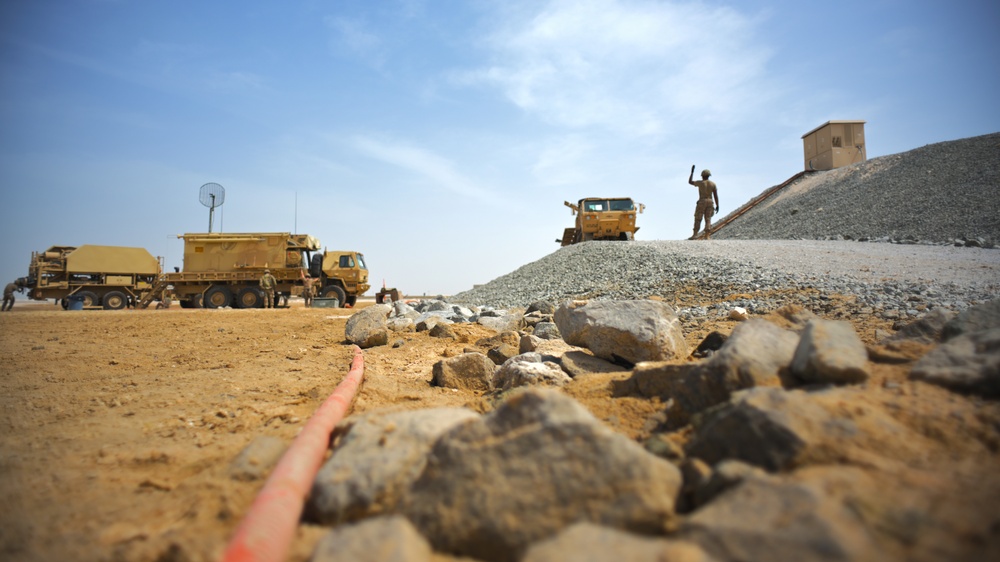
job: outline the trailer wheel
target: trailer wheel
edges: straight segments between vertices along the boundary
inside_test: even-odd
[[[264,301],[264,297],[260,289],[253,287],[244,287],[239,292],[237,298],[237,302],[240,308],[263,308]]]
[[[127,305],[128,301],[126,296],[124,293],[117,291],[111,291],[104,295],[102,302],[103,308],[106,310],[121,310]]]
[[[212,309],[231,306],[232,302],[232,295],[230,290],[224,286],[213,286],[204,294],[203,303],[204,307]]]
[[[99,301],[95,293],[88,291],[81,291],[75,294],[75,295],[83,300],[83,304],[84,308],[89,307],[97,306]]]
[[[336,285],[327,285],[321,292],[322,297],[327,298],[333,297],[338,299],[338,304],[342,309],[346,304],[346,293],[342,288]]]

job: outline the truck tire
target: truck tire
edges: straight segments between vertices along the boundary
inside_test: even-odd
[[[345,291],[340,287],[336,285],[328,285],[321,291],[321,296],[325,298],[338,298],[338,307],[342,308],[347,304]]]
[[[264,304],[264,296],[259,288],[253,287],[244,287],[239,292],[237,296],[237,303],[240,308],[263,308]]]
[[[89,307],[97,306],[99,301],[95,293],[88,291],[79,291],[74,295],[83,299],[83,304],[84,308]]]
[[[357,300],[357,296],[351,296],[346,298],[347,304],[348,305],[352,307],[356,305]]]
[[[126,295],[119,291],[110,291],[103,296],[102,305],[105,310],[120,310],[126,307],[128,303],[128,299]]]
[[[232,305],[232,294],[228,287],[216,285],[208,289],[204,295],[203,302],[204,307],[212,309],[228,307]]]

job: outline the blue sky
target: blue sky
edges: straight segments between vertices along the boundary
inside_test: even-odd
[[[682,239],[690,235],[695,194],[686,181],[691,164],[713,169],[724,214],[802,169],[802,134],[831,119],[865,119],[869,158],[940,142],[1000,131],[1000,6],[997,2],[898,0],[691,2],[640,0],[502,0],[264,1],[0,0],[0,182],[4,194],[0,275],[6,281],[26,274],[31,251],[55,245],[107,244],[145,247],[171,267],[182,265],[180,233],[207,231],[209,211],[198,202],[199,186],[212,181],[226,187],[225,204],[215,212],[214,231],[292,231],[313,234],[331,249],[357,249],[367,256],[374,287],[384,282],[412,294],[453,294],[495,278],[559,249],[554,241],[574,219],[561,202],[588,196],[631,196],[646,205],[637,239]]]

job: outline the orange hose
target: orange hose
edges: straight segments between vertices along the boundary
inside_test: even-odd
[[[324,458],[333,428],[343,418],[351,404],[364,376],[364,362],[361,348],[354,346],[354,355],[349,373],[311,417],[277,464],[230,541],[222,558],[223,562],[277,562],[285,560],[294,537],[307,495]]]

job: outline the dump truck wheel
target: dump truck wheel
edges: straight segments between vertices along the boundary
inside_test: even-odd
[[[205,308],[211,308],[211,309],[227,307],[231,305],[232,301],[232,295],[229,289],[223,286],[213,286],[204,294],[203,303]]]
[[[625,241],[632,241],[634,240],[634,236],[632,232],[623,232],[621,235],[621,239]]]
[[[356,296],[346,297],[347,305],[353,307],[355,306],[357,301],[357,297]]]
[[[237,301],[240,308],[263,308],[264,304],[264,297],[259,288],[251,287],[245,287],[238,293]]]
[[[76,296],[83,299],[83,306],[88,307],[97,306],[98,302],[98,299],[95,293],[88,291],[81,291],[77,293],[76,292]]]
[[[325,298],[338,298],[338,307],[343,308],[347,304],[345,291],[340,287],[336,285],[328,285],[322,289],[322,296]]]
[[[106,310],[120,310],[126,307],[128,301],[126,296],[124,293],[117,291],[111,291],[104,295],[102,302],[103,308]]]

